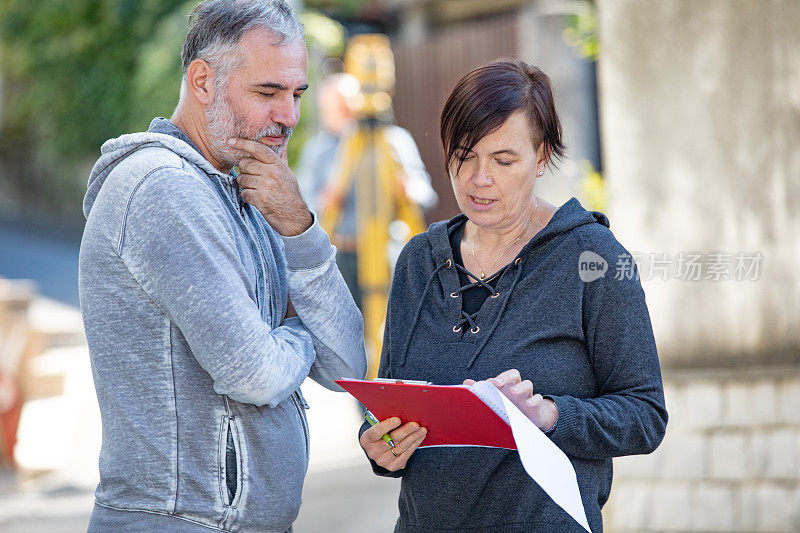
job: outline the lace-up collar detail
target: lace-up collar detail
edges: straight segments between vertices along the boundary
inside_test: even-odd
[[[450,298],[457,298],[462,292],[476,286],[480,286],[491,292],[490,298],[500,298],[501,294],[493,289],[485,280],[481,280],[462,266],[455,263],[452,259],[448,258],[434,269],[427,282],[417,307],[412,324],[405,341],[398,361],[401,366],[405,364],[411,339],[420,319],[421,313],[426,301],[427,295],[433,282],[442,270],[455,267],[456,273],[460,270],[476,281],[462,286],[450,294]],[[505,294],[501,304],[501,308],[478,348],[467,364],[467,368],[471,368],[495,331],[506,309],[510,296],[520,279],[523,271],[523,258],[517,258],[514,262],[499,272],[498,283],[512,267],[516,272],[513,282]],[[457,333],[461,331],[465,324],[469,324],[471,334],[478,334],[482,331],[475,321],[480,311],[472,314],[466,313],[462,307],[461,316],[461,321],[452,326],[452,330]]]
[[[499,280],[507,269],[503,269],[496,274],[486,279],[481,279],[475,275],[462,265],[455,263],[456,270],[464,274],[475,281],[462,286],[450,294],[450,298],[458,298],[461,293],[476,287],[481,287],[485,289],[489,292],[491,298],[496,298],[501,295],[488,283],[494,279]],[[452,330],[455,334],[461,332],[464,325],[469,324],[469,333],[476,334],[480,331],[480,327],[474,322],[480,310],[473,313],[469,313],[464,310],[462,305],[461,313],[462,317],[460,322],[453,326]]]

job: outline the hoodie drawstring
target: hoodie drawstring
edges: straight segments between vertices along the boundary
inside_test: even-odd
[[[467,365],[467,369],[471,368],[486,345],[497,327],[504,313],[512,293],[520,279],[523,271],[522,265],[523,259],[518,257],[514,262],[514,264],[518,269],[517,273],[511,286],[507,292],[506,296],[495,320],[483,341]]]
[[[422,309],[425,303],[425,299],[434,279],[442,269],[451,267],[453,262],[449,259],[441,264],[433,271],[428,280],[416,310],[413,322],[405,341],[398,362],[401,366],[405,364],[411,339],[420,319]],[[518,268],[517,273],[508,291],[495,320],[484,339],[468,363],[467,368],[471,368],[495,331],[507,307],[511,294],[517,285],[523,272],[522,263],[522,258],[517,258],[513,264]],[[462,292],[477,286],[482,286],[492,293],[492,299],[501,295],[484,281],[477,278],[465,268],[460,265],[456,264],[456,268],[460,270],[477,281],[463,286],[451,293],[450,297],[455,297]],[[472,333],[477,333],[479,329],[475,322],[478,312],[472,314],[466,313],[462,308],[462,321],[453,328],[453,332],[458,332],[465,323],[470,323]],[[501,276],[505,275],[506,269]]]
[[[430,287],[437,274],[444,268],[450,268],[452,261],[448,258],[447,261],[435,268],[428,280],[417,308],[412,326],[404,344],[404,346],[400,356],[399,362],[400,366],[405,364],[407,353],[411,339],[419,321],[422,309],[425,303],[425,298]]]

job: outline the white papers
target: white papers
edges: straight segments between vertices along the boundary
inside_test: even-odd
[[[567,456],[504,395],[489,382],[478,382],[473,387],[473,391],[502,418],[509,422],[522,464],[527,472],[552,499],[590,533],[590,529],[580,494],[575,471]],[[498,412],[501,405],[504,413]]]

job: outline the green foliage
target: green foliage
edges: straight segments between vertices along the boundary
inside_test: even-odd
[[[66,205],[74,214],[79,206],[89,166],[99,153],[99,147],[106,140],[129,132],[145,130],[153,116],[171,116],[178,99],[181,73],[180,50],[188,28],[188,15],[200,0],[0,0],[0,148],[0,186],[7,197],[17,197],[31,206],[60,209]],[[303,17],[307,30],[312,65],[309,74],[313,81],[317,56],[341,53],[343,46],[343,28],[320,13],[307,13]],[[309,118],[313,118],[313,98],[306,98],[303,105],[303,117],[290,144],[290,161],[294,162],[303,143],[310,133]]]
[[[197,2],[196,0],[183,1],[183,5],[157,22],[150,37],[140,47],[137,67],[132,82],[132,94],[127,121],[126,131],[142,131],[147,128],[151,119],[156,116],[171,116],[179,97],[181,74],[181,65],[180,50],[188,28],[188,17]]]
[[[152,79],[151,62],[142,60],[153,56],[148,44],[159,37],[159,26],[171,20],[170,16],[186,4],[185,0],[17,0],[0,0],[0,50],[4,80],[3,129],[4,142],[10,137],[33,136],[57,154],[72,156],[94,152],[103,141],[126,131],[135,118],[136,102],[149,96],[137,93],[137,81],[145,86]],[[174,71],[171,78],[161,79],[163,85],[174,85]],[[163,61],[155,66],[163,71]]]
[[[319,12],[313,11],[305,11],[301,17],[301,21],[306,29],[308,48],[318,48],[326,57],[340,57],[344,55],[345,33],[345,29],[341,24]]]
[[[327,12],[334,12],[341,16],[350,17],[355,16],[371,3],[375,3],[367,0],[305,0],[304,4],[306,8],[319,10]]]
[[[569,44],[575,48],[580,57],[593,61],[599,60],[600,48],[598,33],[598,29],[599,25],[597,17],[597,8],[593,1],[589,0],[584,0],[573,4],[575,12],[568,16],[567,25],[563,33],[564,38]]]
[[[607,183],[603,177],[593,166],[588,160],[584,160],[580,163],[583,175],[579,188],[579,195],[584,205],[589,209],[604,212],[606,212],[608,196]]]

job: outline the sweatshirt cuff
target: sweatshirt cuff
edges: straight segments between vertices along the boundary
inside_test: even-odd
[[[331,255],[331,242],[329,236],[320,225],[316,213],[312,213],[313,223],[305,232],[295,236],[281,236],[285,247],[284,251],[287,262],[288,270],[304,270],[317,268],[325,263]]]
[[[559,415],[554,426],[548,435],[554,443],[558,444],[569,439],[578,423],[578,414],[575,403],[575,398],[567,396],[554,396],[546,395],[543,397],[553,401],[556,405],[559,411]]]

